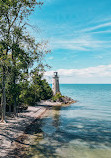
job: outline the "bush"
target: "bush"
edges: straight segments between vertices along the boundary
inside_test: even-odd
[[[57,101],[60,102],[62,101],[62,97],[63,97],[59,91],[58,93],[55,93],[57,94],[53,96],[52,99],[55,103]]]
[[[41,78],[41,76],[36,74],[37,75],[33,76],[33,80],[31,84],[29,84],[26,80],[26,83],[22,83],[21,86],[21,93],[19,97],[20,98],[20,102],[23,103],[33,106],[38,102],[41,100],[46,100],[52,98],[52,94],[53,95],[51,87],[49,85],[46,80]]]
[[[21,81],[17,83],[16,86],[13,84],[11,78],[9,78],[7,83],[6,86],[6,93],[7,111],[9,111],[9,107],[11,107],[11,111],[13,111],[14,107],[14,96],[16,96],[16,103],[17,107],[20,107],[20,110],[22,106],[25,105],[35,106],[37,102],[39,102],[41,100],[46,100],[52,98],[53,95],[51,87],[49,85],[45,79],[42,79],[43,75],[37,73],[39,72],[35,71],[34,71],[30,77],[30,81],[29,82],[28,78],[23,77],[23,79],[19,80]],[[0,102],[1,100],[1,92],[0,94]],[[1,85],[0,83],[0,87],[1,89]]]

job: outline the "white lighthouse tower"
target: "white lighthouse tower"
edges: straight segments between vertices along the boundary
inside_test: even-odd
[[[54,95],[58,92],[60,92],[59,85],[59,81],[58,72],[54,72],[53,77],[52,85],[53,95]]]

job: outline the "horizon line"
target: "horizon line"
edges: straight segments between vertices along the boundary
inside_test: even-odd
[[[61,84],[111,84],[111,83],[58,83]],[[50,83],[48,84],[53,84],[51,83]]]

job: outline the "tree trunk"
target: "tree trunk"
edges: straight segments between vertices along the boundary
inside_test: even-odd
[[[16,113],[17,115],[17,109],[16,96],[16,90],[13,97],[14,101],[14,115],[17,116]],[[16,89],[16,86],[15,75],[13,77],[14,88]]]
[[[9,105],[9,113],[11,116],[11,105]]]
[[[2,92],[1,105],[1,110],[2,108],[1,112],[2,110],[1,117],[1,122],[4,123],[5,123],[5,119],[6,107],[6,100],[5,87],[5,77],[6,79],[5,72],[5,68],[3,65],[2,69],[3,67],[3,71],[2,82]]]
[[[14,106],[13,111],[14,109],[14,114],[16,117],[17,112],[17,108],[16,97],[16,74],[15,70],[16,64],[16,59],[14,57],[14,52],[12,48],[12,54],[13,68],[12,74],[13,78],[14,90],[13,98],[14,102]]]
[[[16,96],[14,96],[14,115],[17,116],[17,111],[16,100]]]

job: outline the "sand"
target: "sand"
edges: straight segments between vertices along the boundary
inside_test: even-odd
[[[5,158],[8,154],[10,151],[14,150],[15,147],[16,149],[15,143],[14,143],[19,136],[23,135],[24,131],[28,125],[29,125],[37,118],[39,118],[43,116],[43,115],[47,110],[47,108],[45,107],[38,106],[34,107],[27,107],[29,108],[25,111],[21,113],[19,113],[19,116],[15,118],[9,118],[7,119],[5,124],[0,124],[0,158],[4,157]]]
[[[17,148],[16,145],[16,141],[19,137],[23,135],[26,128],[27,127],[32,123],[35,119],[43,117],[46,112],[50,107],[55,106],[59,106],[63,105],[59,102],[55,102],[45,101],[40,101],[42,102],[38,103],[38,106],[33,107],[29,106],[28,109],[21,113],[19,113],[19,116],[15,118],[9,118],[7,119],[5,124],[1,124],[0,122],[0,158],[6,158],[10,152]],[[64,105],[66,106],[69,104]]]

